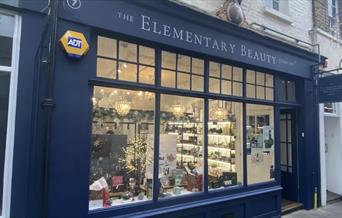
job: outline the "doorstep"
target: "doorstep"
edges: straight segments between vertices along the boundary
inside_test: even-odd
[[[281,214],[284,215],[290,213],[291,213],[298,210],[303,209],[303,204],[298,202],[294,202],[286,199],[282,199],[282,203]]]

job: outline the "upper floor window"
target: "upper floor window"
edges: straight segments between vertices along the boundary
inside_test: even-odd
[[[286,14],[288,14],[288,2],[289,4],[288,0],[265,0],[265,5],[270,8],[279,12]]]
[[[335,33],[334,29],[338,28],[338,24],[337,9],[337,1],[335,0],[327,0],[327,11],[328,17],[329,27],[332,33],[333,34]]]

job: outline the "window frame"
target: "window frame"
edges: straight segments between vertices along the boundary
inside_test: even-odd
[[[12,55],[11,66],[0,66],[0,71],[10,72],[9,100],[8,104],[7,127],[5,150],[4,171],[3,185],[2,208],[2,214],[0,214],[0,218],[10,217],[11,199],[13,164],[14,137],[15,135],[15,117],[16,111],[17,93],[18,77],[19,59],[20,49],[21,27],[21,16],[14,12],[2,9],[0,9],[0,13],[6,15],[14,17],[14,27],[12,46]]]
[[[102,211],[110,213],[127,208],[139,211],[141,206],[159,207],[181,203],[191,200],[201,199],[222,196],[265,188],[280,185],[280,157],[279,144],[278,140],[279,136],[278,130],[279,110],[280,106],[287,106],[301,107],[302,105],[296,102],[281,102],[277,101],[278,84],[276,82],[276,78],[278,81],[278,72],[271,71],[258,67],[245,65],[237,62],[219,58],[211,57],[164,45],[154,44],[150,42],[146,42],[132,37],[128,38],[119,34],[108,33],[101,31],[96,31],[94,37],[100,36],[109,37],[118,40],[124,38],[124,41],[150,47],[155,49],[155,85],[150,85],[113,79],[103,78],[98,78],[94,72],[93,77],[88,80],[91,87],[98,86],[137,90],[153,92],[155,95],[155,115],[154,160],[159,159],[160,107],[160,102],[161,94],[167,94],[199,98],[204,99],[204,180],[204,191],[183,196],[182,195],[166,199],[158,198],[159,185],[157,184],[158,179],[154,179],[153,188],[153,197],[152,201],[137,203],[127,206],[115,206],[101,209],[89,210],[89,214],[96,214]],[[240,186],[216,190],[209,190],[208,185],[208,143],[209,99],[236,102],[242,103],[242,137],[243,145],[242,150],[243,184]],[[274,108],[274,122],[275,152],[274,160],[275,162],[275,179],[272,181],[268,181],[247,185],[247,174],[246,129],[246,104],[270,105]],[[162,67],[161,65],[162,51],[166,51],[204,60],[204,92],[165,87],[161,86],[161,73]],[[209,62],[211,61],[237,67],[242,68],[242,96],[223,95],[209,92]],[[273,100],[253,99],[246,97],[246,77],[247,69],[250,69],[267,74],[273,75]],[[159,161],[154,161],[154,178],[158,178]]]

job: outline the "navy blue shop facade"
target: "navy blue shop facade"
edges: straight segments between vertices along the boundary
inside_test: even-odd
[[[38,71],[45,66],[36,66],[32,51],[37,51],[46,26],[46,15],[40,12],[45,2],[28,5],[22,3],[20,13],[22,17],[22,36],[19,73],[17,127],[25,124],[31,130],[29,135],[24,129],[17,129],[14,157],[11,213],[13,217],[37,217],[44,212],[49,217],[262,217],[280,217],[282,198],[302,203],[306,209],[314,208],[315,188],[319,186],[319,154],[316,123],[317,112],[315,104],[312,75],[318,63],[317,55],[263,36],[251,31],[167,1],[119,1],[80,1],[81,5],[74,7],[67,1],[60,2],[57,34],[59,39],[68,30],[83,33],[90,47],[88,53],[77,59],[68,56],[62,47],[58,45],[55,58],[52,127],[47,163],[47,179],[43,181],[44,149],[44,111],[40,106],[42,98],[45,94],[46,77]],[[21,110],[29,110],[23,105],[31,105],[29,116],[20,115]],[[30,181],[23,186],[23,179]]]

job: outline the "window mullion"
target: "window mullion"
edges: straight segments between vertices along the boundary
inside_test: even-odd
[[[155,106],[155,125],[154,132],[155,130],[154,137],[154,147],[153,151],[154,156],[153,167],[153,201],[157,202],[158,201],[159,189],[160,188],[159,185],[159,154],[160,136],[159,138],[160,132],[160,93],[156,93]]]

